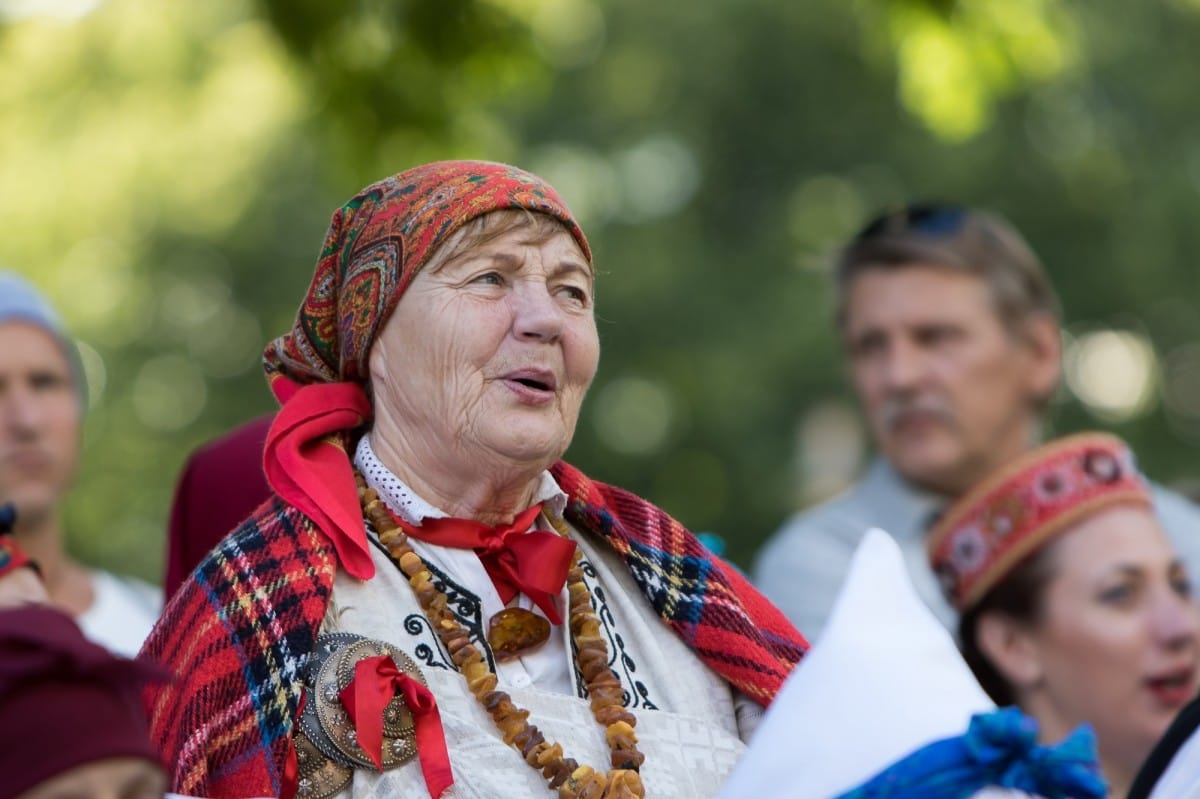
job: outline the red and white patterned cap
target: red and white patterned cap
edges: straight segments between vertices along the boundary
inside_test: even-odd
[[[931,530],[926,546],[931,564],[947,599],[960,613],[974,605],[1021,561],[1054,536],[1101,509],[1117,504],[1153,505],[1148,483],[1138,470],[1131,449],[1120,439],[1107,433],[1087,432],[1061,438],[1033,450],[998,470],[948,508]]]

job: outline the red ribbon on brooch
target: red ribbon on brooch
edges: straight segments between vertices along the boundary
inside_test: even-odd
[[[414,731],[418,757],[425,781],[432,797],[436,799],[453,784],[453,779],[445,737],[436,700],[426,686],[398,668],[389,654],[360,659],[355,665],[354,678],[338,695],[356,731],[358,743],[377,768],[382,772],[383,719],[386,706],[397,693],[401,694],[414,719]]]

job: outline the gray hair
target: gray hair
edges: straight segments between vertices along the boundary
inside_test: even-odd
[[[995,213],[949,205],[914,204],[876,217],[838,252],[834,264],[837,323],[840,328],[846,324],[847,298],[852,284],[859,275],[872,270],[892,270],[923,265],[974,275],[986,283],[998,316],[1010,331],[1015,331],[1022,321],[1036,314],[1045,314],[1057,321],[1062,320],[1059,301],[1040,261],[1027,242],[1009,222]]]

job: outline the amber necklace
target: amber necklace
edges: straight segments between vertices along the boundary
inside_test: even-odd
[[[497,679],[448,605],[450,599],[432,583],[432,574],[378,496],[356,469],[355,473],[362,509],[389,553],[409,581],[428,620],[479,703],[486,709],[507,743],[515,748],[532,768],[540,771],[551,789],[557,789],[560,799],[641,799],[646,794],[638,771],[645,757],[637,748],[636,719],[623,705],[623,688],[608,664],[608,650],[583,577],[580,552],[576,550],[567,581],[569,596],[569,625],[576,653],[576,664],[586,683],[594,717],[604,729],[611,754],[611,769],[602,772],[564,756],[561,744],[547,742],[536,726],[527,722],[529,711],[516,706],[506,692],[497,690]],[[567,530],[560,519],[549,519],[559,534],[567,537]]]

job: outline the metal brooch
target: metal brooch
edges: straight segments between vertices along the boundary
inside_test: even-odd
[[[294,740],[299,768],[298,796],[302,799],[327,799],[342,790],[351,782],[355,768],[375,768],[373,763],[358,743],[354,727],[338,695],[353,680],[355,664],[363,659],[380,655],[390,655],[398,668],[423,684],[428,685],[417,664],[402,651],[388,643],[354,634],[340,632],[321,635],[306,667],[304,708]],[[382,763],[385,770],[397,768],[412,759],[416,754],[413,717],[402,697],[397,694],[384,709]]]

